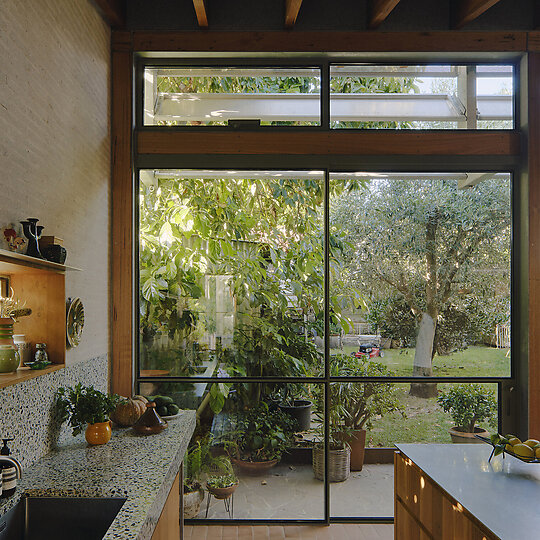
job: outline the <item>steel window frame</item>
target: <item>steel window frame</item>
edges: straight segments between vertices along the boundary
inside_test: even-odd
[[[299,520],[295,519],[276,520],[272,519],[201,519],[185,520],[189,524],[319,524],[342,523],[393,523],[393,517],[354,516],[341,518],[331,516],[328,474],[329,426],[328,419],[330,384],[344,381],[402,383],[419,382],[416,377],[377,377],[359,378],[329,377],[329,362],[329,252],[329,200],[328,193],[330,172],[349,172],[353,169],[371,172],[490,172],[508,172],[512,174],[511,312],[512,352],[518,353],[517,341],[524,333],[522,306],[522,287],[517,281],[517,270],[525,255],[514,234],[523,230],[525,215],[521,212],[525,195],[519,160],[514,158],[450,156],[439,159],[434,156],[417,157],[397,156],[286,156],[284,168],[302,170],[311,169],[324,170],[324,263],[325,341],[324,352],[325,374],[323,378],[262,377],[229,377],[226,382],[247,382],[254,383],[271,382],[282,383],[294,381],[309,383],[323,384],[325,389],[325,452],[324,517],[320,519]],[[143,76],[145,66],[193,67],[230,66],[251,67],[320,67],[321,79],[321,126],[262,126],[258,128],[279,131],[297,130],[336,132],[340,129],[330,128],[330,65],[341,63],[356,63],[351,57],[314,60],[307,56],[304,62],[299,57],[267,60],[259,58],[221,58],[210,62],[205,58],[159,59],[138,55],[135,63],[134,92],[135,130],[186,131],[198,130],[215,131],[231,130],[228,126],[143,126]],[[228,169],[232,168],[255,169],[275,169],[276,156],[207,155],[179,156],[139,155],[134,150],[134,191],[138,195],[140,169],[162,169],[183,168]],[[498,388],[499,430],[504,423],[502,417],[505,397],[522,383],[520,373],[527,368],[527,359],[513,353],[511,361],[511,374],[507,377],[431,377],[424,382],[443,383],[495,383]],[[139,244],[134,241],[133,256],[134,279],[133,308],[135,330],[134,351],[135,383],[138,391],[141,382],[216,382],[216,377],[141,377],[138,331],[139,295]],[[519,61],[483,60],[476,61],[437,62],[464,65],[512,64],[514,70],[514,132],[520,124],[519,100],[520,85]],[[133,203],[134,226],[138,238],[139,224],[139,207],[137,195]],[[429,65],[429,62],[412,62],[416,65]],[[384,65],[404,65],[401,61]],[[355,128],[345,128],[349,131],[362,131]],[[381,66],[382,62],[369,62]]]

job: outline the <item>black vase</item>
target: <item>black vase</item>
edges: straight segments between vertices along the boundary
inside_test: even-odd
[[[39,219],[35,218],[27,218],[27,220],[19,222],[23,225],[24,234],[28,240],[28,244],[26,254],[30,256],[43,259],[43,257],[40,251],[38,242],[44,227],[42,226],[36,226]]]

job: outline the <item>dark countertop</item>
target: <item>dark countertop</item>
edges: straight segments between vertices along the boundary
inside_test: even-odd
[[[143,540],[150,539],[181,463],[195,427],[195,411],[181,411],[178,417],[168,421],[169,427],[160,434],[148,436],[139,436],[130,428],[113,430],[113,437],[106,445],[89,447],[82,434],[45,456],[32,466],[23,471],[23,479],[19,482],[16,493],[7,499],[0,499],[0,515],[11,509],[24,494],[39,496],[109,497],[127,497],[126,501],[105,536],[105,540]]]
[[[540,498],[540,464],[528,463],[523,462],[510,455],[493,457],[490,463],[487,463],[493,447],[487,444],[397,444],[397,448],[420,468],[445,491],[488,528],[491,532],[502,540],[515,540],[519,538],[538,538],[540,529],[540,513],[538,509]]]

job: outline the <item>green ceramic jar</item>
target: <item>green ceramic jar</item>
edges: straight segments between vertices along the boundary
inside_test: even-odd
[[[16,371],[19,365],[20,361],[19,352],[14,346],[10,345],[0,345],[0,373],[8,373]]]

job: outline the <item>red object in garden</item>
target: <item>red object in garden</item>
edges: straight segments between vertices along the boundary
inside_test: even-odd
[[[365,345],[360,345],[358,351],[351,354],[357,358],[363,358],[368,359],[376,357],[384,357],[384,351],[379,347],[374,345],[369,344]]]

